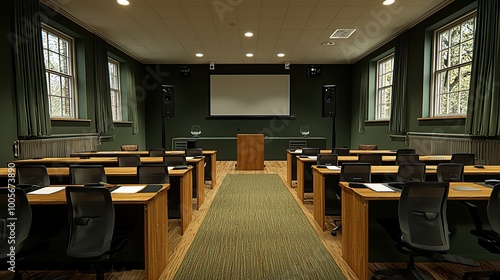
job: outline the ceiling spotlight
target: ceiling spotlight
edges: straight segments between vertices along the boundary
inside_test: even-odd
[[[277,56],[279,57],[283,57],[286,55],[283,53],[278,53]]]
[[[246,32],[244,35],[247,37],[252,37],[254,34],[251,32]]]
[[[254,56],[253,53],[248,53],[247,52],[246,57],[253,57]]]
[[[121,5],[129,5],[130,4],[128,0],[117,0],[117,3]]]
[[[326,42],[322,42],[321,45],[324,46],[332,46],[336,43],[329,41],[324,41]]]
[[[202,57],[205,56],[201,53],[196,53],[195,56],[198,57]]]
[[[395,0],[385,0],[383,3],[383,5],[391,5],[395,3]]]

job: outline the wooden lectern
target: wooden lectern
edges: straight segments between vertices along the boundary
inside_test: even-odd
[[[237,170],[264,170],[264,134],[237,134]]]

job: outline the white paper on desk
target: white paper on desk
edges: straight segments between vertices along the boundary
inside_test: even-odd
[[[390,188],[383,184],[377,183],[364,183],[362,184],[374,191],[379,192],[395,192],[394,190]]]
[[[193,160],[194,158],[194,156],[189,156],[185,158],[187,159],[185,160]]]
[[[174,166],[168,166],[167,168],[169,171],[174,169]]]
[[[297,149],[294,151],[290,153],[298,154],[296,153],[302,153],[302,149]]]
[[[308,156],[309,159],[317,160],[317,156]]]
[[[136,193],[146,187],[144,186],[121,186],[111,192],[113,193]]]
[[[340,170],[342,169],[338,166],[331,165],[327,165],[326,168],[329,170]]]
[[[46,187],[27,193],[30,194],[51,194],[62,190],[66,188],[64,187]]]

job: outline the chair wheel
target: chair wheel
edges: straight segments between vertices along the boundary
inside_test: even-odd
[[[332,236],[336,236],[337,234],[337,232],[333,231],[331,233]]]

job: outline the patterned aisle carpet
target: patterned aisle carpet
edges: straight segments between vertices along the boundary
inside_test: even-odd
[[[251,175],[228,174],[225,178],[198,232],[174,278],[178,280],[193,279],[216,279],[220,280],[231,279],[246,279],[250,280],[263,279],[345,279],[330,255],[283,182],[277,174]]]

